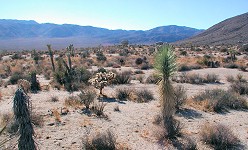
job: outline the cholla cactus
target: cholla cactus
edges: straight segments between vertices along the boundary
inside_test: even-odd
[[[25,93],[27,94],[29,91],[31,87],[31,83],[28,81],[24,79],[19,79],[17,83],[19,88],[22,88]]]
[[[101,73],[98,73],[94,76],[96,77],[91,78],[89,81],[94,87],[100,90],[100,94],[102,95],[102,89],[106,86],[114,79],[115,79],[116,76],[117,75],[112,72],[107,72],[109,73],[103,72],[105,73],[99,72]]]

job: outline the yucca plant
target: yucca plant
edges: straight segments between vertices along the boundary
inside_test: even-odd
[[[156,55],[155,62],[155,67],[159,74],[162,80],[158,83],[159,85],[160,99],[162,107],[162,112],[163,124],[167,132],[167,137],[173,137],[176,133],[175,129],[177,129],[177,127],[175,127],[175,121],[173,117],[173,115],[175,112],[174,90],[170,79],[176,71],[177,70],[176,57],[173,51],[173,48],[169,45],[163,45],[159,50],[158,54]]]
[[[48,47],[49,55],[51,60],[53,72],[55,71],[55,68],[53,56],[53,52],[51,48],[51,45],[48,44],[47,47]]]
[[[14,116],[16,121],[17,121],[19,128],[19,132],[20,136],[18,140],[18,149],[21,150],[35,150],[36,148],[34,138],[33,140],[34,131],[31,120],[30,111],[28,107],[28,103],[29,99],[27,95],[25,93],[20,87],[15,93],[13,103]]]

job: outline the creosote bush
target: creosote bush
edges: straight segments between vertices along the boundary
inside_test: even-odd
[[[185,103],[187,99],[186,91],[183,86],[177,86],[174,88],[174,92],[175,102],[176,103],[175,106],[176,110],[179,110],[182,105],[185,104]]]
[[[225,91],[220,89],[215,89],[211,90],[206,90],[203,92],[194,97],[194,99],[193,100],[197,102],[207,101],[207,106],[206,104],[205,108],[211,111],[220,112],[225,111],[228,109],[248,109],[248,105],[245,99],[241,97],[237,94],[233,92],[229,91]]]
[[[144,90],[139,90],[135,92],[136,96],[137,96],[137,100],[135,100],[139,103],[143,103],[144,101],[145,103],[150,101],[155,99],[154,98],[154,97],[152,92],[146,89],[142,89]]]
[[[237,149],[240,143],[239,140],[232,132],[229,128],[225,126],[220,124],[215,125],[211,125],[207,124],[203,126],[200,133],[203,141],[210,145],[216,150],[233,149]]]
[[[82,104],[83,103],[85,105],[86,109],[89,109],[90,108],[90,104],[93,103],[94,100],[96,96],[96,94],[94,90],[81,90],[80,94],[78,96]]]
[[[116,98],[121,101],[124,101],[130,99],[131,94],[131,90],[127,88],[119,88],[117,89],[116,90]]]
[[[92,138],[92,140],[89,139],[89,137],[85,137],[87,138],[83,140],[83,149],[90,150],[116,150],[117,145],[116,143],[116,139],[113,133],[109,130],[108,130],[104,133],[102,133],[98,134]]]

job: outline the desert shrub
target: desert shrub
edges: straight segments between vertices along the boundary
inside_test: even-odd
[[[237,82],[233,82],[231,85],[231,90],[241,95],[246,94],[248,94],[248,83],[247,82],[243,82],[235,81]]]
[[[43,116],[36,113],[33,113],[31,119],[32,123],[36,126],[41,127],[44,125],[44,121]]]
[[[155,74],[151,74],[153,75],[148,76],[145,82],[145,83],[152,84],[157,84],[161,79],[161,77]]]
[[[175,108],[178,110],[184,103],[185,105],[185,103],[187,99],[186,91],[183,86],[176,86],[174,89],[174,93],[175,101],[176,105],[175,103]]]
[[[150,67],[148,63],[146,63],[141,66],[141,70],[146,70],[150,69]]]
[[[137,74],[143,74],[145,73],[141,70],[135,70],[134,73]]]
[[[219,89],[215,89],[213,90],[206,90],[203,92],[194,97],[195,98],[192,100],[198,101],[207,101],[207,106],[204,106],[208,109],[212,111],[219,112],[226,111],[226,109],[247,109],[248,107],[248,105],[245,99],[239,96],[233,92],[221,90]]]
[[[103,113],[105,106],[108,104],[103,102],[104,101],[95,101],[93,104],[92,109],[91,107],[92,112],[93,112],[99,117],[107,117],[104,115],[104,111]]]
[[[97,60],[99,61],[103,61],[103,62],[107,60],[106,56],[101,52],[99,52],[95,55],[97,56]]]
[[[178,67],[178,71],[187,71],[191,70],[191,67],[185,64],[183,64]]]
[[[204,83],[218,83],[219,81],[220,80],[218,75],[214,74],[208,74],[205,76]]]
[[[81,105],[81,102],[77,96],[70,96],[66,98],[65,101],[65,105],[68,106],[77,107]]]
[[[52,96],[50,100],[52,102],[58,102],[59,100],[60,99],[56,96]]]
[[[125,72],[118,73],[117,72],[116,77],[113,83],[118,84],[129,84],[131,80],[131,71],[123,71]]]
[[[161,115],[161,119],[155,121],[161,121],[161,123],[157,122],[155,123],[161,124],[167,127],[162,128],[165,130],[161,132],[159,134],[159,138],[162,142],[165,139],[174,139],[178,136],[181,136],[182,125],[180,123],[180,121],[179,121],[174,118],[172,118],[164,120]],[[165,121],[166,121],[166,124],[162,122]]]
[[[86,107],[86,109],[89,109],[90,104],[93,102],[96,96],[96,94],[94,90],[81,90],[81,92],[78,96],[80,99],[81,103],[83,103]]]
[[[86,138],[83,142],[84,149],[89,150],[116,150],[116,139],[113,133],[109,130],[108,129],[105,133],[97,134],[94,138],[93,136],[92,140],[89,140],[89,138]]]
[[[187,80],[186,78],[187,83],[194,84],[200,84],[204,83],[204,77],[203,77],[198,74],[189,74],[186,76]]]
[[[226,79],[228,82],[232,82],[231,83],[235,81],[234,77],[230,75],[228,75],[227,77],[226,75]]]
[[[240,67],[236,64],[234,63],[230,63],[223,66],[226,68],[235,69]]]
[[[187,51],[182,51],[181,50],[180,55],[186,56],[187,55]]]
[[[183,149],[184,150],[197,150],[197,145],[196,141],[189,137],[185,137],[185,142],[184,142],[182,147]]]
[[[236,149],[240,143],[239,140],[232,132],[229,128],[223,125],[219,124],[215,125],[211,125],[207,124],[203,126],[200,133],[202,138],[202,141],[206,142],[206,143],[211,145],[214,149],[218,150],[231,149]]]
[[[116,89],[116,98],[122,101],[125,100],[131,99],[130,98],[131,94],[131,90],[126,88],[120,88]]]
[[[99,72],[104,73],[108,71],[104,68],[99,68],[97,72],[99,73],[101,73]]]
[[[144,90],[139,90],[134,93],[137,95],[137,99],[135,100],[139,103],[143,103],[144,101],[145,103],[150,101],[153,100],[154,100],[154,96],[152,92],[146,89],[142,89]]]
[[[135,62],[136,65],[139,65],[143,63],[143,59],[139,57],[139,58],[136,59]]]
[[[10,78],[8,82],[13,85],[13,84],[17,84],[17,82],[19,79],[23,79],[28,80],[30,79],[30,77],[25,75],[22,73],[18,72],[14,72],[12,76]]]
[[[202,69],[202,66],[201,66],[197,64],[194,64],[189,67],[192,69]]]

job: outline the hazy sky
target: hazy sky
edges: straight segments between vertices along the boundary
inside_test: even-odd
[[[248,0],[0,0],[1,4],[0,13],[0,19],[34,20],[40,23],[50,23],[63,24],[65,23],[83,25],[88,25],[112,29],[126,29],[131,30],[136,29],[147,30],[158,26],[173,25],[186,26],[201,29],[206,29],[223,20],[237,15],[248,12]]]

